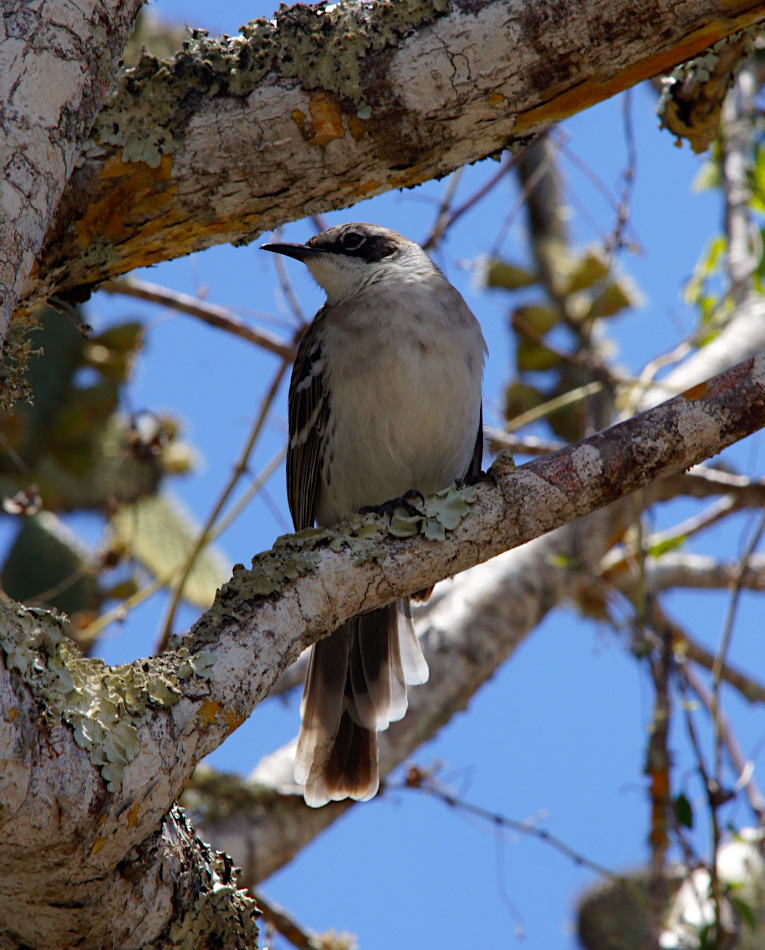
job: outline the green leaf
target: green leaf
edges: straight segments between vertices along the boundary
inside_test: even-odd
[[[682,296],[684,301],[691,305],[700,306],[702,301],[716,300],[716,297],[712,297],[706,287],[707,280],[714,275],[719,272],[721,260],[727,252],[727,237],[721,233],[710,240],[695,267],[693,275],[685,285]]]
[[[589,288],[598,281],[606,277],[609,272],[609,263],[602,249],[594,247],[588,249],[572,266],[565,285],[564,293],[569,294]]]
[[[532,371],[543,371],[556,367],[563,362],[561,357],[543,344],[532,341],[526,341],[519,344],[516,351],[516,364],[519,372]]]
[[[494,258],[486,261],[482,275],[484,286],[488,288],[497,288],[511,291],[532,285],[537,282],[537,276],[531,272],[511,263]]]
[[[721,184],[721,177],[719,163],[709,160],[703,163],[697,173],[692,183],[691,188],[693,192],[697,193],[714,188],[719,188]]]
[[[23,603],[37,603],[55,607],[73,617],[82,611],[96,611],[101,599],[95,574],[89,568],[90,552],[74,533],[51,512],[42,511],[31,517],[21,519],[20,529],[3,565],[0,581],[5,592],[13,599]]]
[[[84,363],[99,371],[105,378],[118,383],[124,382],[128,378],[133,358],[141,348],[143,336],[143,325],[136,322],[127,322],[113,327],[103,333],[84,342],[82,356]]]
[[[728,893],[727,899],[739,917],[752,931],[756,931],[758,927],[758,923],[757,918],[753,909],[749,903],[738,896]]]
[[[539,406],[549,398],[533,386],[516,381],[508,385],[505,392],[504,417],[508,420],[512,419]]]
[[[548,332],[558,321],[558,313],[551,307],[535,304],[518,306],[511,315],[511,322],[514,330],[519,333],[528,335],[528,329],[533,330],[542,335]]]
[[[185,564],[200,533],[200,527],[174,496],[159,494],[144,497],[134,504],[118,511],[111,519],[111,527],[116,537],[145,568],[156,577],[164,576]],[[191,604],[200,608],[207,608],[212,604],[216,591],[228,578],[230,572],[226,557],[217,549],[209,545],[197,557],[184,587],[183,596]]]
[[[756,155],[756,159],[752,170],[750,183],[752,190],[752,198],[749,203],[760,212],[765,211],[765,149],[758,147]]]
[[[637,307],[643,302],[641,296],[629,278],[623,277],[607,285],[603,292],[594,299],[589,309],[588,318],[605,318],[613,316],[625,309]]]
[[[667,539],[650,546],[647,553],[652,556],[657,558],[666,553],[677,549],[683,546],[687,539],[687,535],[681,535],[676,537]]]
[[[680,793],[674,800],[673,804],[675,815],[679,824],[690,829],[693,827],[693,814],[691,805],[688,799],[684,793]]]

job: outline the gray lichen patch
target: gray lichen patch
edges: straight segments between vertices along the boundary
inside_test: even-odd
[[[374,4],[348,3],[286,6],[282,5],[273,20],[258,19],[241,27],[242,35],[253,44],[258,61],[277,71],[283,78],[296,78],[305,90],[322,89],[360,105],[363,100],[362,64],[366,55],[396,44],[400,39],[449,12],[450,6],[447,0],[412,0],[406,4],[380,0]]]
[[[156,710],[169,708],[180,700],[182,681],[192,676],[207,679],[211,676],[212,656],[203,652],[191,657],[186,650],[145,661],[140,660],[117,667],[108,667],[102,660],[85,657],[66,635],[66,621],[54,612],[11,604],[0,604],[0,646],[5,656],[6,667],[17,672],[44,709],[43,715],[51,725],[64,721],[72,727],[75,742],[89,753],[91,763],[99,768],[110,792],[117,792],[121,783],[125,767],[139,751],[138,727]]]
[[[144,161],[151,167],[159,167],[162,156],[172,154],[182,131],[202,99],[248,96],[270,72],[282,79],[297,80],[305,91],[322,89],[340,99],[345,99],[372,116],[363,91],[364,57],[397,43],[403,37],[449,12],[448,0],[413,0],[409,4],[381,0],[374,4],[299,4],[291,8],[283,5],[272,20],[261,18],[244,25],[240,36],[210,38],[205,31],[195,30],[172,59],[161,60],[145,52],[134,68],[124,71],[98,116],[92,135],[98,143],[120,147],[124,162]]]
[[[195,950],[202,947],[258,947],[257,918],[261,915],[256,903],[245,889],[238,887],[239,870],[226,853],[215,851],[198,838],[180,810],[173,808],[165,823],[165,843],[176,857],[190,853],[194,860],[168,867],[165,880],[171,880],[175,891],[174,902],[176,912],[168,928],[156,941],[146,945],[144,949],[174,947],[184,950]]]
[[[476,487],[469,485],[456,485],[426,497],[424,501],[415,503],[419,514],[407,512],[403,507],[398,507],[390,514],[384,514],[382,518],[369,514],[363,516],[351,523],[347,541],[356,555],[355,563],[362,563],[367,560],[379,560],[386,550],[378,543],[386,534],[398,538],[412,537],[420,533],[429,540],[445,541],[446,532],[456,529],[470,511],[470,507],[478,498]]]
[[[264,596],[281,590],[285,582],[316,569],[321,561],[320,549],[325,546],[336,552],[349,549],[353,555],[353,564],[358,565],[372,561],[380,562],[386,554],[385,537],[404,538],[421,534],[430,540],[443,541],[447,531],[453,531],[469,513],[470,507],[478,498],[476,487],[468,485],[456,485],[429,496],[416,506],[420,514],[410,514],[403,508],[397,508],[390,514],[377,515],[372,513],[361,514],[347,524],[331,529],[311,529],[279,538],[272,549],[254,558],[252,574],[247,580],[247,587],[253,593]]]

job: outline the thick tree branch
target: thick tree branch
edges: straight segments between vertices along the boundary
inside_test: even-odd
[[[196,34],[170,63],[146,57],[120,78],[117,90],[99,116],[82,163],[67,189],[41,261],[25,288],[25,305],[96,284],[132,269],[223,242],[246,242],[263,231],[311,212],[341,207],[390,189],[411,186],[491,154],[644,79],[663,73],[729,34],[765,18],[765,8],[751,0],[730,0],[723,9],[711,0],[689,0],[681,4],[636,5],[630,0],[591,0],[569,6],[518,0],[421,0],[388,0],[374,4],[344,3],[332,7],[300,5],[249,25],[242,36],[215,40]]]
[[[646,581],[652,591],[660,591],[679,587],[695,589],[730,589],[740,571],[738,564],[721,562],[714,557],[691,553],[669,552],[656,559],[649,559],[646,563]],[[765,590],[765,555],[753,555],[748,562],[741,580],[743,587],[750,590],[761,591]]]
[[[102,103],[143,0],[87,0],[74,4],[31,4],[22,0],[4,2],[0,40],[0,170],[0,346],[4,340],[9,322],[85,138]]]

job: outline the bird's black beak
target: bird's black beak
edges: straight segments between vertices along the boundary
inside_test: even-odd
[[[319,255],[324,252],[304,244],[290,243],[265,243],[260,249],[282,254],[304,262],[307,258]]]

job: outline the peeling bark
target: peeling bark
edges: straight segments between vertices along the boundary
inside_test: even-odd
[[[81,300],[100,282],[133,269],[224,242],[245,243],[284,222],[353,203],[390,189],[408,187],[490,155],[642,80],[663,73],[727,35],[765,18],[765,8],[751,0],[730,0],[723,9],[711,0],[637,5],[629,0],[589,0],[577,4],[491,0],[467,3],[462,0],[389,0],[371,5],[339,4],[333,8],[300,6],[280,11],[273,22],[253,21],[242,36],[212,40],[196,34],[169,63],[144,57],[137,67],[123,74],[94,128],[83,159],[66,192],[44,252],[24,291],[24,308],[58,294]]]

